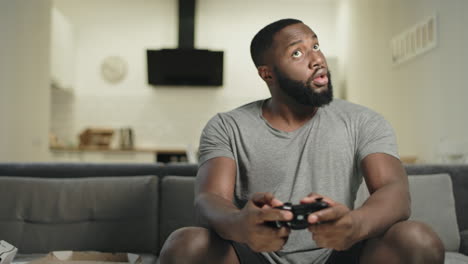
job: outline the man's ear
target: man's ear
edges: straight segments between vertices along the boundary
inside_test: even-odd
[[[259,76],[266,82],[270,82],[273,79],[272,72],[268,66],[260,66],[257,68]]]

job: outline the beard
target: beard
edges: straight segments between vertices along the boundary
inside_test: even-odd
[[[333,99],[333,88],[331,80],[331,75],[329,71],[327,72],[328,82],[327,86],[328,90],[321,92],[315,92],[311,84],[313,80],[312,76],[305,82],[294,80],[287,77],[282,73],[275,67],[274,70],[275,74],[277,77],[280,88],[282,91],[296,102],[302,105],[308,106],[319,107],[329,104]]]

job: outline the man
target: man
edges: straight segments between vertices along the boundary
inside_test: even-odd
[[[398,157],[395,137],[389,124],[379,115],[367,108],[332,98],[331,76],[315,33],[298,19],[283,19],[270,24],[257,33],[251,44],[251,54],[260,76],[266,83],[272,95],[270,99],[254,102],[226,113],[219,114],[210,120],[203,132],[200,144],[200,165],[198,173],[195,205],[199,221],[205,227],[189,227],[175,231],[168,239],[161,252],[160,263],[397,263],[443,263],[445,249],[436,234],[425,224],[407,220],[410,214],[410,201],[407,176]],[[274,208],[286,202],[299,203],[313,203],[318,196],[323,199],[330,207],[308,215],[308,229],[296,231],[285,226],[278,228],[266,224],[274,220],[287,221],[293,217],[291,212]],[[362,207],[353,210],[353,202],[363,177],[371,194]]]

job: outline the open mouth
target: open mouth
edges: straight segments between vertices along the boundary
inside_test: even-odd
[[[327,74],[323,74],[318,76],[313,79],[313,84],[317,86],[323,86],[328,84],[329,80]]]

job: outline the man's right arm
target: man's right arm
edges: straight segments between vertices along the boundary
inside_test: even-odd
[[[282,204],[279,200],[275,199],[271,193],[256,193],[247,203],[244,208],[238,209],[233,203],[234,190],[236,177],[236,165],[233,159],[226,157],[217,157],[204,162],[198,171],[195,195],[195,210],[199,224],[214,231],[224,239],[247,244],[255,251],[275,251],[281,249],[288,237],[290,230],[286,228],[277,229],[266,226],[263,222],[278,220],[283,221],[292,219],[292,213],[271,208]]]
[[[217,157],[207,161],[200,167],[198,171],[195,192],[195,207],[197,222],[202,226],[215,230],[223,238],[229,240],[239,240],[235,236],[236,231],[231,235],[232,224],[240,210],[232,203],[235,183],[236,168],[235,161],[227,157]]]

